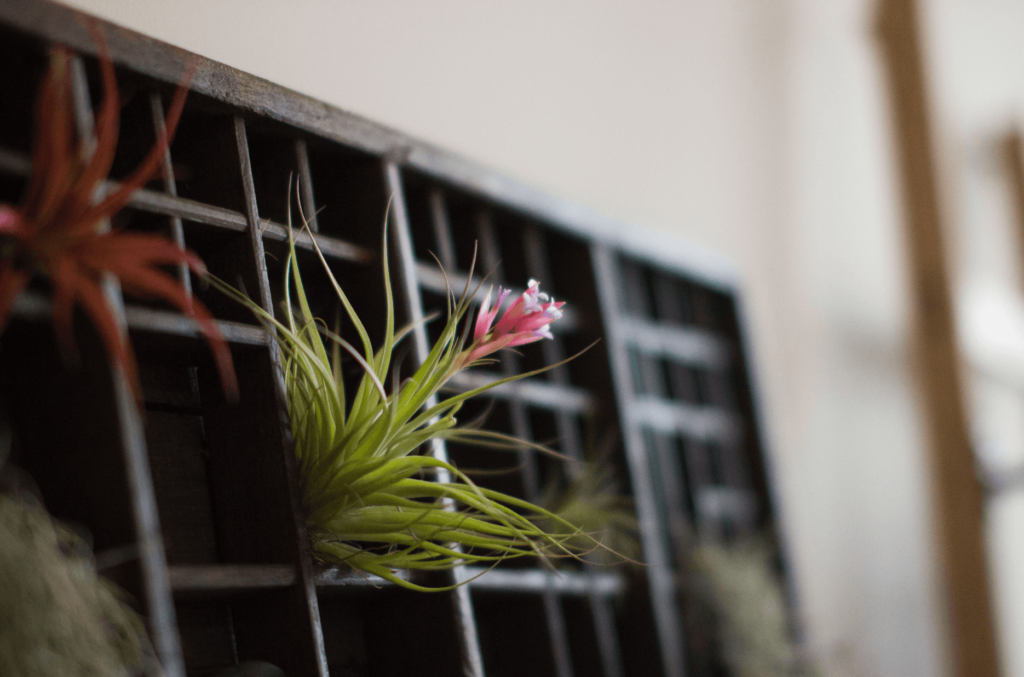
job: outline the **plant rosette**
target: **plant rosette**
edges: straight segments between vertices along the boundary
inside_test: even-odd
[[[64,356],[75,356],[72,315],[76,304],[81,305],[98,331],[112,364],[123,368],[137,396],[140,392],[132,347],[106,300],[102,284],[107,275],[116,276],[123,291],[136,296],[166,300],[196,322],[210,344],[227,395],[237,394],[237,385],[229,348],[208,310],[159,266],[183,264],[202,277],[207,270],[199,257],[163,235],[109,231],[109,222],[159,170],[182,111],[192,70],[191,66],[175,94],[159,137],[141,164],[117,186],[105,187],[117,146],[120,101],[112,62],[102,33],[95,23],[89,23],[99,57],[103,94],[91,138],[79,138],[76,134],[71,50],[62,46],[54,47],[36,105],[36,124],[31,173],[24,201],[18,205],[0,204],[0,332],[6,325],[17,298],[37,274],[49,279],[53,292],[53,322]]]
[[[446,570],[464,563],[492,565],[514,557],[575,557],[602,545],[556,514],[521,499],[481,487],[447,461],[416,453],[433,439],[490,445],[537,446],[493,431],[456,427],[456,415],[464,401],[505,383],[536,375],[561,364],[506,378],[435,402],[431,400],[454,374],[482,362],[499,349],[535,342],[550,336],[549,325],[560,317],[563,304],[547,298],[535,281],[497,318],[508,291],[500,289],[493,307],[488,293],[474,325],[459,326],[471,308],[469,281],[460,298],[448,295],[448,318],[437,341],[415,373],[400,381],[395,369],[390,375],[391,389],[385,388],[396,346],[412,327],[395,332],[393,300],[387,257],[382,258],[386,298],[386,327],[383,345],[375,351],[364,326],[310,233],[311,240],[338,298],[363,345],[360,351],[316,319],[310,308],[297,261],[293,236],[284,270],[283,320],[278,319],[230,285],[214,279],[215,286],[249,308],[274,335],[281,350],[288,410],[301,482],[302,498],[314,556],[323,563],[339,563],[414,590],[445,590],[417,585],[395,574],[397,570]],[[342,350],[360,364],[363,374],[351,402],[347,401],[340,368]],[[538,524],[557,525],[559,530],[546,530]],[[388,251],[385,228],[383,251]]]

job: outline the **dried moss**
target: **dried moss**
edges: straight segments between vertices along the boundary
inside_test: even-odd
[[[22,677],[54,677],[135,674],[141,666],[145,631],[140,617],[122,601],[120,590],[112,583],[98,576],[88,556],[88,548],[76,534],[51,520],[44,512],[0,495],[0,600],[0,674]]]

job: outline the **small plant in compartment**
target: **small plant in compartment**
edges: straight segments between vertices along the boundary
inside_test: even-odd
[[[743,536],[730,544],[702,538],[688,556],[687,586],[695,604],[694,613],[701,614],[701,622],[714,629],[714,651],[732,674],[742,677],[814,677],[819,674],[812,656],[805,654],[792,636],[784,591],[774,564],[775,548],[769,538],[763,534]]]
[[[125,604],[123,592],[111,582],[98,575],[90,547],[75,532],[51,519],[41,508],[20,497],[0,494],[0,609],[0,674],[63,677],[67,675],[133,675],[142,673],[144,666],[156,669],[156,660],[140,616]]]
[[[608,461],[609,450],[593,453],[594,444],[588,446],[588,459],[581,462],[570,461],[568,467],[574,470],[566,487],[559,492],[558,482],[550,482],[539,502],[560,518],[561,522],[540,521],[541,526],[552,533],[565,533],[563,524],[567,523],[605,545],[608,549],[600,549],[594,552],[594,559],[601,563],[611,563],[618,556],[632,562],[640,555],[639,528],[632,501],[620,494],[613,467]],[[573,545],[582,546],[586,544],[579,543]]]
[[[104,184],[114,158],[119,126],[119,96],[113,66],[102,34],[96,25],[90,25],[99,55],[104,97],[95,120],[94,140],[76,136],[71,50],[55,47],[37,101],[32,171],[24,201],[18,206],[0,204],[0,330],[7,323],[17,298],[35,275],[45,275],[52,285],[54,327],[65,355],[75,355],[72,325],[74,305],[80,304],[97,328],[112,362],[122,368],[138,394],[136,363],[127,337],[120,328],[105,298],[102,285],[105,275],[116,275],[125,293],[168,301],[198,323],[210,343],[227,393],[238,391],[229,349],[209,311],[159,266],[184,264],[202,277],[206,269],[200,258],[162,235],[109,231],[108,222],[157,171],[182,111],[191,72],[186,74],[176,92],[162,132],[146,158],[119,186],[106,190]]]
[[[615,473],[615,468],[610,459],[617,437],[615,433],[601,435],[596,432],[596,422],[592,420],[583,459],[566,459],[561,472],[567,475],[567,481],[556,476],[547,483],[539,503],[562,519],[561,523],[542,520],[538,522],[551,533],[560,534],[565,532],[561,524],[566,522],[608,547],[595,551],[589,559],[598,563],[610,563],[623,560],[635,562],[640,555],[640,528],[631,498],[622,495]]]
[[[438,401],[432,399],[456,372],[487,360],[487,356],[503,348],[531,343],[549,335],[548,325],[559,318],[563,304],[546,298],[535,282],[497,318],[508,292],[500,291],[493,307],[485,300],[475,323],[458,328],[471,307],[469,282],[459,299],[449,294],[448,319],[423,364],[404,381],[392,366],[393,351],[411,327],[396,332],[388,263],[384,256],[384,281],[387,301],[384,343],[376,352],[364,327],[312,238],[332,285],[363,345],[359,351],[314,317],[307,300],[292,238],[284,271],[283,322],[222,281],[213,283],[248,307],[274,332],[282,352],[288,408],[302,485],[303,501],[315,556],[326,563],[340,563],[415,590],[431,590],[395,575],[395,570],[446,570],[464,562],[489,564],[516,557],[574,557],[601,545],[550,511],[517,498],[476,486],[468,477],[446,461],[414,453],[432,440],[445,439],[472,443],[518,445],[526,444],[498,433],[472,428],[457,428],[455,415],[466,400],[501,384],[540,373],[545,369],[518,375]],[[351,402],[347,402],[340,372],[341,351],[349,352],[364,372]],[[555,534],[538,526],[539,519],[559,527]]]

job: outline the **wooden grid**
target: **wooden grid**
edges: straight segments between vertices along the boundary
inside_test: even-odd
[[[633,478],[637,512],[642,523],[645,557],[666,675],[715,675],[719,660],[695,639],[701,632],[687,620],[686,574],[689,554],[698,541],[722,542],[747,535],[774,532],[771,501],[738,325],[739,317],[733,296],[674,272],[597,245],[592,251],[600,287],[605,328],[625,430],[624,440]]]
[[[468,582],[451,594],[421,595],[335,567],[318,567],[310,558],[286,416],[278,349],[249,315],[178,269],[179,280],[211,308],[232,350],[242,389],[237,407],[224,402],[211,360],[194,323],[159,304],[124,300],[112,281],[107,292],[138,353],[146,406],[139,413],[122,374],[106,372],[101,349],[87,322],[79,325],[81,368],[64,367],[51,335],[45,284],[22,295],[0,351],[0,383],[15,432],[17,460],[36,477],[51,512],[91,529],[98,552],[130,554],[104,572],[125,587],[144,608],[157,652],[170,677],[211,674],[242,659],[268,660],[292,675],[491,674],[581,675],[702,675],[688,651],[679,594],[682,553],[695,531],[722,535],[771,526],[771,512],[732,286],[699,265],[682,268],[601,237],[580,212],[415,141],[211,62],[201,62],[177,135],[163,162],[167,177],[140,190],[113,227],[162,232],[199,253],[216,275],[241,286],[268,311],[276,307],[285,240],[288,176],[299,176],[299,198],[334,272],[354,298],[372,336],[382,335],[381,240],[389,195],[392,268],[402,321],[416,321],[443,304],[446,280],[429,254],[436,254],[454,288],[464,285],[474,241],[489,282],[522,287],[531,276],[569,305],[553,340],[502,357],[498,366],[461,375],[454,386],[466,389],[510,373],[554,364],[603,336],[605,342],[568,365],[492,392],[490,425],[527,440],[556,443],[568,461],[553,461],[525,447],[502,459],[514,471],[498,476],[495,487],[532,500],[577,473],[589,433],[623,438],[613,463],[628,483],[640,520],[646,568],[639,571],[585,565],[558,570],[512,563],[488,572],[466,566],[430,583]],[[45,66],[45,45],[60,40],[89,55],[95,50],[73,11],[37,0],[20,0],[0,6],[0,60],[18,65],[0,77],[13,105],[0,118],[0,201],[15,202],[30,168],[28,154],[35,86]],[[122,134],[111,181],[124,177],[156,138],[184,53],[107,25],[123,97]],[[78,116],[87,133],[98,80],[94,57],[77,60]],[[486,455],[437,443],[431,452],[468,468]],[[323,277],[307,271],[309,296],[326,313],[332,293]],[[419,323],[413,335],[412,363],[426,355],[432,325]],[[306,271],[316,270],[308,235],[298,239]],[[256,82],[265,98],[250,99]]]
[[[516,268],[516,278],[533,278],[545,280],[544,290],[558,295],[550,270],[547,240],[541,226],[515,215],[504,215],[499,236],[495,207],[413,174],[404,183],[395,172],[392,185],[399,202],[419,218],[411,221],[405,209],[396,210],[405,267],[424,273],[432,268],[423,258],[433,252],[450,280],[466,281],[476,242],[480,268],[489,273],[487,280],[494,287],[506,285],[505,267]],[[609,599],[622,587],[615,574],[601,574],[588,567],[584,573],[562,571],[559,577],[576,585],[549,585],[537,591],[528,580],[543,572],[527,569],[499,569],[507,591],[525,595],[540,593],[533,610],[541,615],[536,621],[546,629],[536,655],[529,660],[538,670],[562,677],[575,675],[574,666],[597,654],[598,674],[613,676],[622,675],[622,663]],[[560,450],[570,460],[581,461],[584,455],[580,435],[581,416],[597,414],[598,404],[592,390],[573,386],[567,365],[549,371],[545,380],[524,381],[495,394],[505,418],[504,431],[522,440],[545,442],[535,434],[533,421],[541,411],[547,414],[558,441]],[[595,308],[570,299],[575,312],[552,326],[556,338],[531,347],[543,353],[541,363],[528,365],[528,369],[555,364],[565,359],[565,333],[593,336],[595,327],[585,327],[580,308],[596,318]],[[544,481],[536,451],[528,447],[517,448],[515,478],[504,477],[498,488],[532,501],[540,500]],[[498,369],[468,373],[454,381],[457,388],[466,389],[525,370],[515,353],[503,352]],[[584,613],[589,635],[575,638],[568,631],[561,597],[574,589],[587,590]],[[423,293],[431,293],[436,301],[432,311],[443,311],[440,301],[447,290],[439,272],[418,275],[413,290],[414,318],[423,317]],[[484,655],[484,666],[489,674],[502,674],[502,662],[497,654]],[[482,584],[469,586],[475,597],[491,590],[484,576]],[[576,243],[580,251],[568,257],[574,265],[587,254],[584,243]],[[421,325],[418,337],[425,351],[428,341],[428,325]],[[506,618],[488,618],[490,625],[516,622],[509,614],[498,614]],[[569,478],[579,464],[568,463],[559,476]],[[471,452],[463,456],[473,464]],[[597,583],[602,579],[611,579],[607,585]]]

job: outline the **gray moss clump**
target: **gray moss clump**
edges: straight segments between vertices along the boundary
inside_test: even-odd
[[[697,593],[712,610],[718,631],[719,650],[731,673],[739,677],[810,677],[816,673],[812,665],[800,653],[791,638],[787,608],[782,588],[771,564],[771,549],[759,538],[728,545],[705,544],[693,549],[692,568],[699,582]]]
[[[137,673],[142,663],[145,629],[138,615],[121,601],[121,592],[115,585],[99,576],[87,555],[88,549],[77,535],[52,521],[45,513],[0,495],[0,657],[0,674],[21,677],[48,677],[130,675]]]

